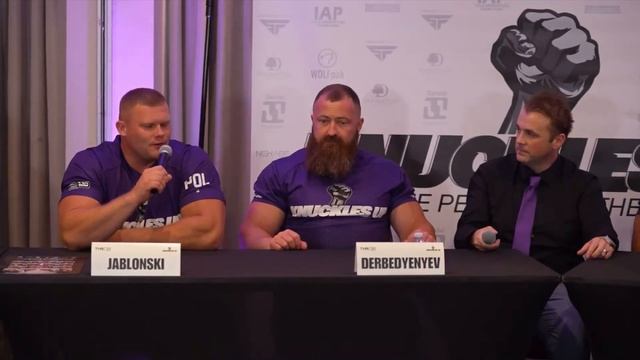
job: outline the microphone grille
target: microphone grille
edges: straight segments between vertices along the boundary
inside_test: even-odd
[[[165,154],[169,156],[169,158],[172,154],[172,149],[170,145],[166,144],[164,145],[162,145],[159,150],[160,154]]]
[[[493,244],[496,240],[496,234],[495,232],[487,231],[483,233],[482,234],[482,241],[486,244]]]

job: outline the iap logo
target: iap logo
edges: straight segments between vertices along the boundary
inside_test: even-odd
[[[600,70],[600,62],[597,42],[592,39],[588,30],[581,26],[574,15],[567,13],[560,13],[547,9],[541,10],[527,9],[522,12],[517,21],[517,25],[513,25],[503,28],[498,38],[493,45],[490,58],[493,65],[498,70],[513,93],[511,105],[499,130],[498,134],[514,134],[516,120],[526,100],[532,95],[544,89],[557,90],[567,97],[572,109],[590,88]]]
[[[388,55],[389,55],[398,47],[394,45],[367,45],[367,47],[374,55],[377,58],[381,61],[384,61]]]
[[[437,31],[441,29],[441,27],[451,19],[452,15],[448,14],[423,14],[422,16],[425,21],[435,30]]]
[[[287,19],[261,19],[260,21],[272,34],[277,35],[278,35],[280,30],[291,21]]]
[[[314,21],[318,26],[329,27],[336,27],[345,23],[341,19],[343,12],[343,8],[340,6],[314,6]]]
[[[352,195],[353,191],[349,186],[342,184],[334,184],[327,187],[327,191],[331,197],[330,205],[334,206],[345,205],[347,201]]]

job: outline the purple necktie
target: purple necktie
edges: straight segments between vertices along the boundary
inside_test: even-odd
[[[525,255],[529,255],[529,251],[530,247],[532,230],[535,214],[537,198],[536,191],[540,181],[540,176],[531,176],[529,184],[523,195],[515,227],[515,231],[513,241],[513,249],[517,250]]]

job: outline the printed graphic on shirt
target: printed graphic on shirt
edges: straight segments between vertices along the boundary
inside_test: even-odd
[[[71,182],[67,187],[67,191],[72,191],[80,189],[90,189],[91,187],[90,182],[88,181],[73,181],[75,182]]]
[[[326,188],[331,197],[329,205],[323,204],[298,205],[290,206],[292,217],[314,218],[312,217],[346,217],[351,216],[377,218],[382,218],[387,212],[387,207],[372,206],[366,205],[347,205],[346,203],[353,194],[353,190],[349,187],[343,184],[334,184]]]
[[[351,197],[352,193],[352,189],[346,185],[340,184],[333,184],[327,188],[327,192],[331,195],[331,201],[330,205],[344,205],[349,198]]]
[[[139,221],[127,221],[123,223],[122,227],[123,229],[144,228],[157,228],[172,224],[176,222],[181,218],[180,214],[176,215],[157,218],[143,219]]]
[[[191,175],[188,179],[184,181],[184,187],[186,191],[190,188],[188,187],[193,187],[194,189],[198,189],[207,185],[210,185],[210,182],[206,179],[205,174],[206,173],[201,172],[199,173],[195,173]]]

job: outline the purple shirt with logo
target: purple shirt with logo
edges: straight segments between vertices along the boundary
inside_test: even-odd
[[[173,151],[171,158],[163,165],[173,177],[162,192],[151,197],[146,205],[141,204],[129,217],[121,227],[125,228],[148,227],[160,227],[177,221],[180,217],[180,208],[192,202],[203,199],[218,199],[224,201],[224,196],[221,190],[219,175],[206,153],[199,148],[171,139],[169,143]],[[139,179],[140,173],[130,167],[124,158],[120,146],[120,135],[112,142],[105,142],[96,147],[89,148],[76,154],[67,168],[63,177],[61,199],[70,195],[78,195],[90,197],[103,204],[130,191]]]
[[[266,167],[259,176],[254,186],[254,201],[268,203],[281,209],[286,215],[281,230],[290,229],[298,233],[310,248],[349,248],[354,246],[356,241],[366,241],[379,242],[392,240],[390,229],[390,213],[398,206],[409,201],[414,201],[414,191],[407,176],[398,165],[386,159],[358,149],[353,168],[344,179],[337,181],[309,173],[304,163],[307,149],[302,149],[289,156],[276,160]]]

